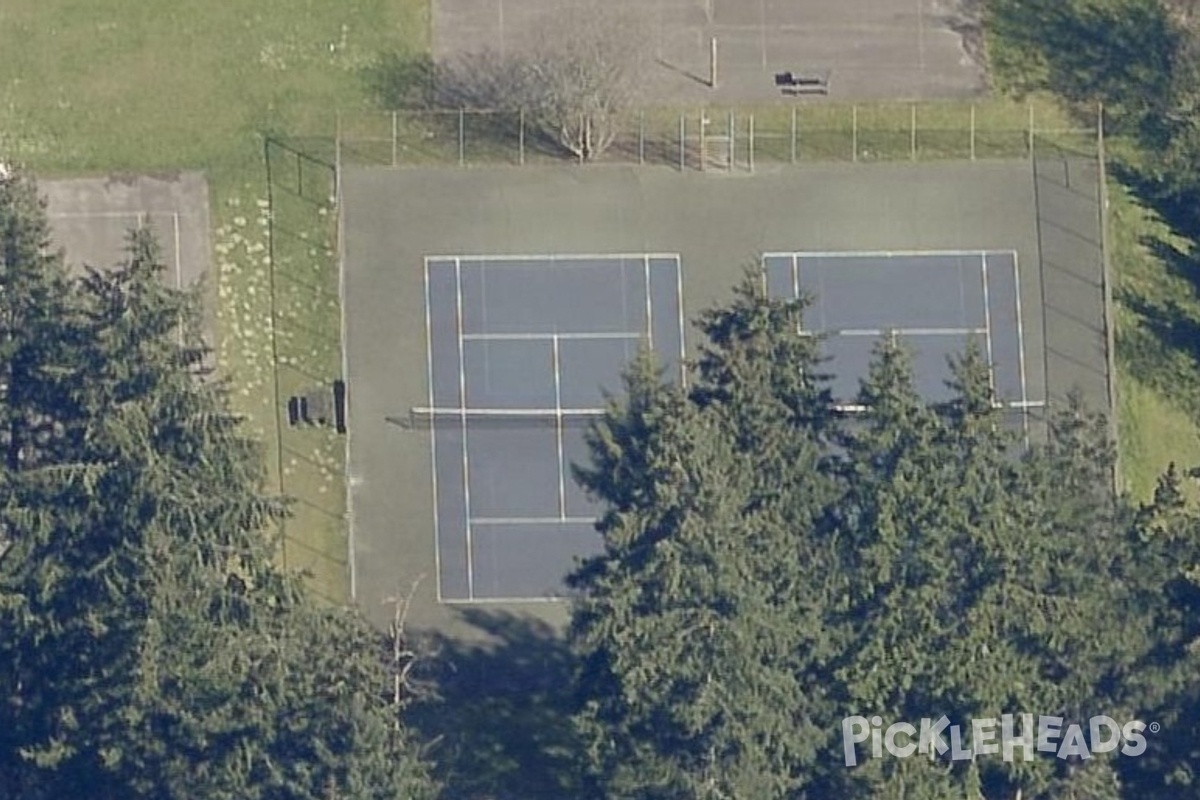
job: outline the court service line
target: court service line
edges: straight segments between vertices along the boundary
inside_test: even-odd
[[[468,418],[473,416],[478,417],[543,417],[550,419],[559,414],[565,417],[572,416],[601,416],[606,413],[606,409],[598,408],[559,409],[549,408],[486,408],[414,407],[410,409],[410,415],[421,416],[450,416]]]
[[[991,334],[990,299],[988,284],[987,257],[981,253],[981,270],[985,323],[985,341],[990,393],[992,398],[996,398],[993,350],[993,346]]]
[[[913,336],[955,336],[978,335],[987,333],[987,328],[887,328],[883,329],[838,329],[819,332],[806,331],[806,335],[824,335],[854,337],[878,337],[886,335]]]
[[[565,515],[560,517],[484,517],[472,519],[472,523],[478,525],[547,525],[570,524],[585,524],[594,525],[598,520],[594,517],[570,517]]]
[[[527,261],[540,262],[545,266],[552,267],[554,262],[563,261],[576,261],[599,260],[604,261],[625,260],[640,261],[644,259],[664,260],[669,259],[679,260],[679,253],[643,253],[541,254],[526,254],[504,255],[499,254],[479,255],[430,255],[425,257],[427,261],[434,261],[444,264],[457,261],[463,267],[476,266],[484,266],[501,262]]]
[[[556,438],[558,469],[559,516],[566,517],[565,500],[565,477],[563,431],[563,418],[561,398],[560,350],[557,335],[552,340],[552,356],[554,375]]]
[[[471,517],[468,449],[467,444],[467,425],[465,357],[463,343],[463,311],[461,269],[456,259],[456,292],[459,371],[460,407],[462,446],[463,492],[466,524],[465,528],[467,585],[469,598],[474,596],[473,554],[470,521]]]
[[[829,258],[874,257],[920,257],[933,256],[956,257],[976,257],[982,254],[1007,254],[1013,252],[1009,250],[907,250],[885,251],[792,251],[788,252],[780,251],[763,253],[762,258],[784,258],[788,257],[807,258]]]
[[[430,432],[431,477],[433,496],[433,525],[435,544],[434,550],[436,591],[439,602],[442,601],[442,577],[440,540],[439,503],[436,436],[436,430],[431,425]],[[435,406],[432,334],[429,265],[426,260],[424,271],[424,287],[425,297],[427,352],[427,372],[429,407]]]
[[[637,340],[643,338],[643,334],[632,332],[607,332],[585,333],[572,332],[558,333],[468,333],[463,335],[463,341],[549,341],[554,339],[563,340]]]

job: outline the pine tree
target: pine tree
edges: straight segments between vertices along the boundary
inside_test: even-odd
[[[996,797],[1117,799],[1124,784],[1165,797],[1194,781],[1197,641],[1200,522],[1185,506],[1178,472],[1165,475],[1154,503],[1135,514],[1111,489],[1112,452],[1104,421],[1073,398],[1050,414],[1048,443],[1029,447],[1011,432],[993,401],[990,370],[977,347],[952,363],[951,400],[930,404],[916,392],[908,353],[893,340],[881,342],[857,400],[864,412],[838,416],[831,407],[814,339],[799,334],[803,305],[768,302],[751,280],[738,287],[731,306],[706,313],[698,323],[705,339],[688,392],[661,384],[650,360],[643,357],[627,377],[629,399],[613,406],[591,433],[593,465],[578,477],[610,509],[602,521],[606,552],[581,567],[571,641],[581,660],[579,726],[597,794],[618,797],[796,797],[927,798]],[[998,755],[953,762],[948,754],[874,760],[867,750],[854,770],[842,765],[841,719],[854,715],[914,723],[946,717],[970,731],[970,721],[1029,713],[1087,727],[1092,716],[1169,720],[1187,730],[1181,741],[1154,745],[1136,768],[1104,752],[1083,761],[1016,749],[1010,762]]]
[[[276,571],[269,529],[284,507],[263,493],[262,454],[228,410],[227,389],[203,370],[204,350],[198,338],[198,297],[164,287],[158,249],[147,231],[132,235],[128,260],[111,270],[92,270],[75,282],[26,292],[30,302],[53,302],[58,325],[53,342],[39,350],[30,343],[25,397],[55,399],[23,417],[53,434],[33,437],[31,424],[20,428],[21,468],[5,470],[0,518],[11,544],[0,563],[0,748],[0,778],[11,796],[25,798],[421,798],[433,789],[388,700],[382,641],[359,619],[313,607],[297,581]]]
[[[13,170],[0,179],[0,386],[0,440],[7,469],[11,472],[53,460],[56,432],[56,418],[67,390],[65,346],[71,340],[68,277],[61,253],[52,250],[45,209],[33,179],[22,170]]]
[[[627,403],[612,408],[590,436],[596,466],[579,474],[585,486],[611,507],[601,526],[607,552],[583,567],[574,580],[583,593],[575,614],[571,638],[581,658],[579,726],[590,750],[598,790],[610,796],[669,797],[787,797],[799,791],[827,733],[816,724],[824,699],[821,684],[801,685],[799,664],[826,661],[833,650],[815,612],[823,603],[804,593],[798,567],[820,571],[820,548],[807,548],[798,528],[815,526],[820,504],[813,499],[830,493],[820,474],[820,440],[827,427],[829,395],[820,378],[815,343],[799,334],[801,304],[770,301],[748,277],[730,309],[714,309],[700,321],[708,340],[697,369],[696,386],[687,394],[659,383],[651,362],[644,357],[627,377]]]

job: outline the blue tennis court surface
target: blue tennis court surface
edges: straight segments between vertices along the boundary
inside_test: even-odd
[[[684,352],[683,281],[678,255],[634,255],[426,258],[429,405],[410,410],[430,428],[439,598],[443,602],[534,601],[563,596],[564,579],[580,558],[598,552],[602,544],[594,526],[599,511],[572,479],[571,464],[589,462],[584,436],[590,422],[604,411],[608,396],[621,392],[621,373],[642,346],[653,350],[669,376],[682,380]],[[770,253],[762,256],[763,278],[770,296],[792,299],[804,295],[813,299],[804,320],[805,332],[821,336],[837,402],[851,414],[873,351],[883,336],[896,336],[912,351],[918,392],[933,402],[950,398],[948,362],[974,341],[990,365],[994,398],[1008,425],[1028,436],[1030,409],[1045,406],[1045,397],[1030,397],[1020,303],[1020,271],[1015,252],[958,251],[910,253]]]
[[[621,393],[621,373],[640,347],[650,347],[670,375],[681,376],[684,353],[680,263],[676,255],[616,255],[604,256],[486,257],[430,257],[426,259],[429,407],[412,410],[431,424],[439,598],[446,602],[540,600],[564,594],[563,580],[578,558],[597,552],[601,543],[594,526],[598,511],[571,478],[571,463],[588,463],[584,434],[591,419],[603,413],[607,394]]]
[[[961,355],[973,340],[991,367],[994,403],[1009,409],[1024,427],[1028,409],[1045,406],[1044,397],[1030,398],[1020,303],[1019,266],[1015,252],[981,252],[864,253],[770,253],[763,257],[764,279],[770,296],[793,299],[805,294],[813,300],[804,317],[805,331],[824,337],[822,348],[834,376],[833,393],[840,403],[852,407],[862,379],[866,377],[872,352],[883,336],[894,335],[911,350],[918,391],[931,402],[950,398],[948,358]]]

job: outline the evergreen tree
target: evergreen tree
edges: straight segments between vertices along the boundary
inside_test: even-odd
[[[1103,420],[1073,400],[1050,416],[1048,444],[1028,448],[1011,433],[992,398],[990,370],[976,347],[953,364],[952,399],[932,405],[916,394],[908,354],[891,340],[881,343],[857,402],[866,412],[841,417],[831,408],[814,339],[798,334],[803,304],[771,303],[747,280],[728,308],[712,310],[699,320],[705,339],[689,392],[664,385],[647,357],[627,375],[629,395],[591,431],[593,465],[578,476],[610,508],[601,525],[607,549],[579,570],[572,642],[581,659],[579,724],[597,792],[612,797],[924,797],[1118,798],[1122,787],[1114,755],[1065,759],[1016,747],[1011,761],[998,755],[953,762],[947,752],[905,759],[863,757],[853,770],[842,765],[841,719],[855,714],[913,723],[945,716],[959,725],[1007,714],[1055,715],[1086,728],[1094,715],[1125,721],[1189,696],[1195,593],[1186,570],[1200,563],[1177,486],[1165,485],[1155,509],[1133,520],[1110,486],[1112,455]],[[1190,755],[1162,753],[1186,777]]]
[[[22,170],[13,170],[0,177],[0,377],[0,443],[8,472],[54,460],[57,413],[69,388],[66,347],[72,342],[67,271],[60,253],[52,250],[44,203],[38,196],[35,182]]]
[[[590,434],[595,465],[578,476],[611,509],[602,522],[607,552],[583,566],[573,582],[582,591],[571,636],[581,660],[579,726],[590,747],[597,790],[613,797],[787,797],[799,791],[828,733],[815,722],[828,716],[821,684],[800,685],[801,664],[821,664],[835,651],[816,613],[824,606],[796,578],[803,566],[821,574],[822,548],[808,546],[803,531],[814,526],[830,486],[819,478],[820,440],[828,426],[829,394],[820,375],[815,342],[799,333],[801,304],[767,300],[753,277],[746,278],[732,307],[708,312],[699,324],[707,339],[691,393],[660,384],[650,359],[639,360],[627,378],[628,401],[612,408]]]
[[[0,780],[8,796],[24,798],[421,798],[433,790],[398,722],[398,711],[385,699],[386,675],[381,640],[358,619],[314,608],[297,582],[275,570],[269,528],[283,510],[279,502],[262,494],[262,454],[229,411],[225,387],[204,374],[198,331],[198,297],[163,287],[161,261],[153,238],[144,230],[131,236],[128,260],[112,270],[92,270],[73,283],[27,259],[46,257],[12,248],[28,283],[24,303],[48,302],[56,319],[52,342],[28,344],[23,398],[51,398],[23,417],[36,423],[19,427],[20,467],[5,469],[0,521],[11,545],[0,562],[0,753]],[[40,210],[28,203],[6,207],[28,230],[45,231]],[[27,319],[51,316],[22,306]]]

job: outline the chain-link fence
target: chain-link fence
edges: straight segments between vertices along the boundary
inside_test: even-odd
[[[611,144],[593,161],[667,165],[683,169],[718,170],[753,170],[756,164],[958,159],[966,160],[1031,156],[1035,137],[1094,149],[1095,130],[1062,126],[1060,117],[1033,105],[996,101],[979,103],[888,103],[849,105],[833,104],[690,110],[642,110],[630,112],[613,127]],[[454,110],[343,113],[338,127],[343,162],[392,166],[555,163],[575,158],[524,111]]]
[[[283,528],[283,556],[287,567],[314,574],[316,586],[336,587],[345,583],[348,566],[346,562],[343,419],[339,393],[342,377],[336,198],[337,178],[331,139],[266,139],[264,155],[268,181],[268,251],[264,257],[269,270],[271,299],[271,341],[277,423],[276,468],[282,492],[293,500],[292,515]]]

